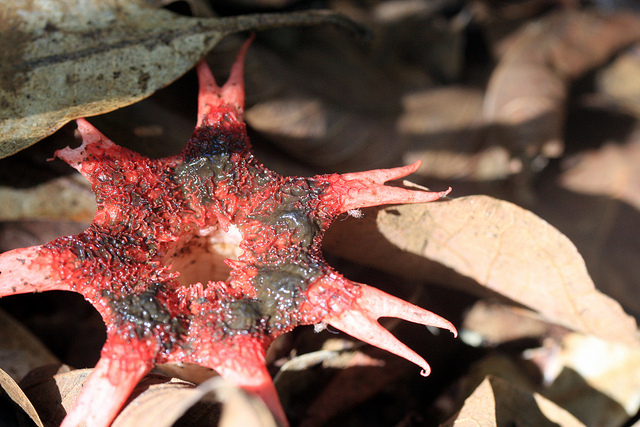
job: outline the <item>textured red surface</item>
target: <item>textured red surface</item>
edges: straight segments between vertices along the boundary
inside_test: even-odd
[[[85,420],[89,426],[109,425],[137,383],[155,364],[178,361],[196,363],[215,369],[227,380],[261,396],[282,424],[287,422],[264,361],[265,350],[276,337],[302,324],[327,323],[357,338],[401,356],[422,367],[424,376],[430,371],[427,363],[377,323],[379,316],[394,317],[456,331],[452,324],[436,315],[380,291],[345,279],[323,260],[320,248],[323,234],[336,216],[353,209],[381,204],[426,202],[440,199],[446,192],[434,193],[384,186],[384,182],[410,174],[418,164],[396,169],[311,177],[282,177],[265,168],[253,155],[242,120],[244,101],[242,68],[248,42],[241,52],[226,85],[218,87],[204,62],[197,67],[200,81],[198,122],[195,132],[180,154],[155,161],[116,145],[83,119],[77,121],[84,142],[79,148],[59,150],[56,155],[78,170],[91,182],[99,205],[92,225],[80,235],[59,238],[44,245],[11,251],[0,255],[0,296],[56,289],[78,292],[97,308],[107,326],[107,339],[98,363],[63,426],[74,426]]]

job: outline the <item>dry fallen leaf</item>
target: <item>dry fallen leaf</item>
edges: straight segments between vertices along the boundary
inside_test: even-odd
[[[535,314],[527,309],[501,304],[496,301],[480,300],[465,312],[464,319],[460,333],[462,340],[473,346],[483,345],[487,347],[524,339],[541,339],[548,336],[559,334],[568,330],[556,325],[552,325],[537,318]]]
[[[637,386],[640,382],[640,351],[623,345],[576,333],[572,333],[563,337],[560,343],[560,349],[553,358],[547,359],[551,364],[557,364],[557,372],[552,384],[541,392],[548,398],[559,404],[581,420],[599,420],[598,425],[623,425],[627,419],[637,413],[640,407],[640,391]],[[548,367],[540,366],[544,370]]]
[[[636,43],[629,49],[617,57],[609,66],[598,72],[596,83],[599,91],[622,105],[637,117],[640,115],[640,44]]]
[[[0,345],[0,367],[16,381],[19,381],[33,369],[39,366],[50,364],[59,364],[60,362],[36,337],[21,324],[8,314],[4,310],[0,309]]]
[[[366,210],[364,219],[350,219],[334,223],[324,241],[327,250],[337,255],[407,277],[447,284],[456,284],[477,291],[469,279],[496,293],[537,311],[547,320],[575,330],[635,346],[639,345],[636,321],[622,310],[619,303],[598,291],[589,276],[582,258],[573,244],[556,229],[532,213],[513,204],[486,196],[471,196],[428,205],[396,206],[378,210]]]
[[[91,222],[95,213],[96,208],[95,197],[92,192],[90,184],[79,173],[57,178],[38,185],[34,187],[17,189],[0,185],[0,199],[3,207],[0,211],[0,221],[13,221],[27,219],[67,220],[81,222]]]
[[[491,150],[476,150],[483,138],[482,117],[482,102],[484,94],[479,89],[461,86],[447,86],[407,94],[402,97],[403,110],[396,123],[398,131],[409,142],[403,154],[403,163],[410,164],[420,160],[422,164],[416,173],[422,175],[445,180],[462,178],[480,180],[489,180],[495,177],[495,169],[491,164]]]
[[[317,11],[279,14],[246,15],[224,18],[193,18],[177,15],[167,10],[154,8],[140,0],[36,0],[17,0],[0,3],[0,25],[11,30],[0,33],[0,43],[4,46],[0,53],[0,157],[6,157],[53,133],[70,120],[111,111],[144,98],[184,74],[226,35],[250,29],[261,29],[283,25],[316,24],[326,22],[336,23],[355,29],[355,24],[338,14],[327,11]]]
[[[604,195],[626,202],[640,211],[640,132],[635,132],[625,144],[619,144],[611,142],[604,145],[596,150],[587,151],[569,158],[565,161],[566,169],[560,177],[560,181],[562,186],[572,191],[585,194]]]
[[[11,423],[20,427],[26,427],[34,424],[38,427],[44,427],[43,423],[40,419],[35,409],[27,397],[18,385],[7,373],[0,369],[0,404],[3,408],[2,417],[3,422]],[[13,409],[10,413],[9,408]],[[30,418],[31,422],[28,421]]]
[[[283,52],[274,47],[255,46],[254,56],[258,58],[254,72],[247,76],[247,93],[263,96],[246,111],[246,123],[283,148],[290,154],[307,163],[335,171],[345,171],[363,167],[381,167],[398,157],[399,145],[394,146],[387,141],[398,139],[393,129],[393,117],[399,110],[399,82],[388,78],[368,52],[352,38],[328,28],[315,28],[300,34],[294,47]]]
[[[297,356],[283,364],[274,381],[283,400],[291,413],[298,417],[301,425],[325,425],[335,416],[366,401],[404,373],[404,369],[379,369],[386,364],[384,360],[374,358],[360,351],[353,349],[353,343],[342,343],[337,340],[328,340],[324,347],[325,349]],[[343,347],[338,350],[329,350],[325,348],[334,346]]]
[[[226,383],[219,377],[213,378],[197,386],[185,381],[156,374],[148,374],[136,386],[127,405],[113,423],[113,427],[171,427],[178,421],[183,425],[212,425],[219,419],[219,426],[232,427],[249,426],[276,427],[275,422],[269,411],[260,399]],[[48,369],[41,374],[30,377],[23,385],[26,405],[31,401],[37,410],[45,426],[57,426],[74,403],[92,369],[82,369],[69,371],[63,370],[56,374],[54,370]],[[220,415],[220,403],[222,403],[222,415]]]
[[[255,396],[250,396],[245,392],[224,382],[221,377],[213,378],[196,387],[189,383],[176,379],[150,374],[145,377],[136,388],[140,394],[136,396],[135,390],[133,399],[114,421],[113,427],[171,427],[177,422],[181,425],[218,425],[222,427],[242,427],[246,426],[265,427],[276,427],[275,421],[263,402]],[[222,413],[220,414],[220,403],[222,403]]]
[[[170,427],[193,406],[204,395],[194,385],[184,381],[163,376],[150,374],[144,377],[136,387],[128,404],[113,422],[112,427]],[[199,419],[201,425],[212,425],[218,418],[218,408],[213,405],[200,408]]]
[[[64,417],[71,408],[76,399],[82,390],[83,384],[93,369],[81,369],[68,372],[64,372],[51,376],[41,376],[36,382],[30,379],[28,384],[23,385],[24,392],[37,411],[45,426],[59,426]]]
[[[501,378],[487,376],[466,400],[460,412],[447,422],[441,425],[445,427],[502,426],[519,425],[578,427],[585,426],[568,412],[547,399],[536,393],[532,393],[516,386]]]
[[[484,103],[484,116],[486,123],[495,125],[489,136],[489,145],[505,146],[509,152],[528,163],[540,155],[544,157],[559,157],[564,149],[563,135],[564,113],[568,82],[594,67],[601,64],[615,52],[640,38],[640,20],[637,15],[630,13],[619,13],[603,14],[568,9],[548,15],[538,21],[529,23],[503,42],[499,50],[503,51],[500,61],[489,82]],[[511,167],[507,163],[502,167],[505,177],[511,172]]]

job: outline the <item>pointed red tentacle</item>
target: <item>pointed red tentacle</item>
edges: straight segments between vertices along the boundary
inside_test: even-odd
[[[385,186],[384,182],[406,176],[415,171],[420,165],[419,161],[411,165],[390,169],[383,169],[329,176],[330,186],[330,191],[328,191],[325,204],[330,206],[337,213],[347,212],[352,209],[389,204],[420,203],[435,201],[447,195],[452,189],[440,192],[434,192],[411,190],[397,187]],[[338,203],[335,202],[335,196],[338,196]]]
[[[142,344],[137,348],[117,335],[110,335],[104,345],[100,360],[84,384],[82,392],[63,421],[60,427],[76,427],[83,424],[92,427],[106,427],[110,425],[122,408],[137,384],[153,367],[152,358]]]
[[[236,121],[242,122],[244,114],[244,103],[245,97],[243,72],[244,74],[244,64],[247,51],[253,39],[252,35],[242,46],[232,67],[229,78],[222,87],[218,86],[207,63],[203,60],[197,64],[197,71],[199,82],[198,109],[197,127],[201,127],[204,122],[213,123],[220,122],[221,116],[227,113],[232,113]]]
[[[359,310],[347,310],[337,315],[331,315],[324,318],[323,320],[330,325],[358,339],[371,345],[387,351],[408,360],[422,368],[421,375],[428,376],[431,371],[429,364],[420,356],[397,339],[386,329]]]
[[[52,290],[70,290],[72,284],[62,279],[59,273],[59,263],[54,260],[55,256],[47,249],[39,246],[20,248],[0,254],[0,297],[16,294],[47,291]]]
[[[136,165],[143,165],[146,159],[139,154],[118,145],[114,143],[86,120],[81,118],[76,120],[78,130],[82,138],[82,144],[76,148],[67,147],[63,149],[58,150],[53,154],[63,160],[82,174],[93,185],[94,193],[100,184],[95,172],[106,164],[117,162],[123,164],[125,162],[133,166],[128,169],[136,170]]]
[[[55,156],[60,158],[83,174],[86,178],[91,178],[87,173],[87,165],[94,162],[96,156],[112,150],[121,150],[121,147],[118,146],[105,136],[84,118],[80,118],[76,120],[78,130],[82,137],[82,145],[74,149],[68,147],[56,151]],[[94,159],[88,158],[87,155],[89,151],[93,152]]]
[[[454,325],[449,321],[434,313],[416,306],[401,299],[369,286],[362,285],[361,293],[357,300],[358,308],[367,314],[369,318],[392,317],[402,319],[412,322],[448,330],[457,338],[457,331]]]
[[[433,313],[376,289],[365,285],[353,282],[332,273],[314,285],[308,292],[309,303],[316,307],[321,307],[329,312],[322,317],[323,321],[360,340],[409,360],[422,368],[422,375],[427,376],[430,372],[430,367],[424,359],[396,338],[376,321],[381,317],[393,317],[429,326],[447,329],[457,336],[457,330],[450,322]],[[342,299],[334,298],[338,295],[342,295]]]
[[[347,173],[339,175],[346,181],[352,180],[356,180],[372,184],[382,184],[388,181],[401,178],[409,175],[417,170],[421,166],[422,162],[419,160],[412,164],[400,167],[385,169],[370,170],[361,172]]]

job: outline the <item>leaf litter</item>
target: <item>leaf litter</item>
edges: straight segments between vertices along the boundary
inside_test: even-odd
[[[318,424],[349,419],[382,421],[376,410],[382,408],[397,420],[451,419],[456,424],[484,418],[490,426],[506,420],[519,420],[522,414],[539,417],[540,423],[554,422],[562,425],[590,425],[597,412],[602,422],[624,422],[639,410],[632,384],[640,368],[635,318],[621,311],[620,303],[637,318],[640,307],[632,302],[637,292],[637,273],[632,273],[640,253],[633,244],[634,224],[638,220],[635,181],[635,133],[607,137],[606,115],[603,120],[601,141],[577,137],[572,127],[592,128],[568,109],[586,108],[572,103],[576,96],[568,84],[633,40],[631,27],[598,27],[614,34],[599,44],[580,34],[591,25],[597,27],[602,21],[592,11],[557,12],[555,29],[578,24],[577,31],[552,31],[544,35],[559,65],[579,64],[579,70],[561,74],[562,90],[571,89],[561,101],[552,105],[564,118],[554,136],[569,154],[557,151],[565,170],[558,172],[555,156],[546,156],[550,164],[544,171],[534,160],[544,145],[517,137],[510,144],[520,144],[532,161],[531,174],[523,181],[512,161],[520,153],[511,149],[501,152],[486,145],[485,133],[494,126],[481,119],[481,88],[488,91],[491,75],[498,70],[476,61],[463,64],[468,73],[479,67],[479,74],[454,77],[455,88],[422,62],[396,56],[386,64],[373,60],[350,39],[325,28],[272,32],[254,46],[257,73],[248,76],[248,94],[256,105],[247,109],[248,121],[259,133],[253,145],[265,144],[266,140],[285,148],[287,155],[263,147],[259,156],[285,170],[307,170],[309,175],[330,169],[389,166],[392,163],[421,158],[425,165],[413,179],[435,188],[434,177],[453,186],[455,199],[429,205],[364,209],[362,218],[344,218],[333,225],[325,243],[326,253],[350,260],[354,277],[381,275],[380,270],[397,278],[398,292],[419,288],[431,304],[440,304],[458,315],[466,343],[453,346],[436,340],[443,361],[433,371],[447,371],[443,378],[419,382],[409,374],[392,378],[398,368],[365,352],[350,364],[303,367],[304,382],[319,385],[319,393],[295,386],[295,381],[278,389],[301,423]],[[515,48],[504,28],[521,28],[521,32],[540,19],[523,8],[515,19],[495,4],[493,20],[474,9],[470,30],[484,32],[496,56]],[[302,331],[281,343],[270,359],[274,369],[320,349],[331,332]],[[166,378],[150,388],[149,403],[175,398],[176,405],[195,406],[191,398],[179,397],[195,385]],[[348,397],[359,369],[365,369],[364,379],[372,376],[381,381],[356,383],[370,391],[361,399],[344,398],[338,412],[329,410],[337,389]],[[495,322],[491,332],[470,321],[472,303],[477,300],[500,308],[488,314]],[[173,70],[161,83],[150,82],[147,95],[182,74],[209,49],[201,42],[180,72]],[[363,17],[379,38],[390,28],[367,8],[354,11],[355,6],[346,12]],[[114,109],[113,92],[96,101],[103,106],[95,110],[91,102],[79,106],[77,117]],[[619,114],[630,110],[628,99],[617,104],[612,96],[597,104],[599,109]],[[152,419],[159,414],[143,409],[133,417],[132,412],[122,412],[122,423]],[[472,379],[472,373],[464,374],[477,358],[493,368]],[[76,380],[54,387],[70,397],[85,371],[75,371]],[[47,218],[35,206],[5,219]],[[514,189],[524,188],[535,196],[526,198],[528,210],[497,198],[523,202]],[[356,81],[364,72],[367,78],[355,93],[344,89],[352,86],[336,80]],[[407,393],[402,404],[385,394],[385,386]],[[140,104],[171,111],[161,98],[153,97]],[[608,240],[616,225],[627,225],[625,239]],[[436,10],[419,18],[433,26],[433,19],[452,19]],[[445,386],[461,380],[476,384],[455,392]],[[600,215],[614,200],[616,209],[603,226]],[[515,126],[510,135],[519,135],[526,126],[541,126],[534,120]],[[136,94],[117,104],[118,108],[140,97],[139,81],[134,82]],[[469,106],[468,111],[452,108],[450,112],[436,107],[449,103]],[[330,56],[336,45],[343,44],[346,53],[338,60]],[[332,380],[319,381],[328,371],[343,372]],[[75,214],[60,209],[57,218],[76,219]],[[576,46],[586,43],[597,52],[595,55]],[[427,334],[409,329],[419,342]],[[299,142],[312,142],[310,150],[300,148]],[[54,119],[57,124],[70,120],[72,116]],[[60,98],[67,110],[74,102]],[[516,66],[532,57],[522,54]],[[563,400],[568,395],[576,394],[575,402]],[[33,199],[46,199],[47,189]],[[432,397],[425,401],[416,397],[425,393]],[[7,223],[5,227],[20,227],[20,222]],[[306,52],[294,53],[301,46],[308,46]],[[501,71],[508,78],[516,78],[510,71]],[[466,196],[483,192],[492,196]],[[403,334],[404,325],[393,332]],[[322,42],[315,38],[331,35]]]

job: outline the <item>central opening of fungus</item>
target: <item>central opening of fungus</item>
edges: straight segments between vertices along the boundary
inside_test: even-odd
[[[240,246],[243,237],[237,226],[231,224],[227,232],[215,225],[197,230],[193,233],[185,234],[165,256],[165,265],[171,265],[171,271],[180,274],[177,280],[180,285],[185,286],[197,283],[201,283],[206,286],[209,281],[227,281],[231,268],[223,261],[226,259],[237,260],[243,252]]]

